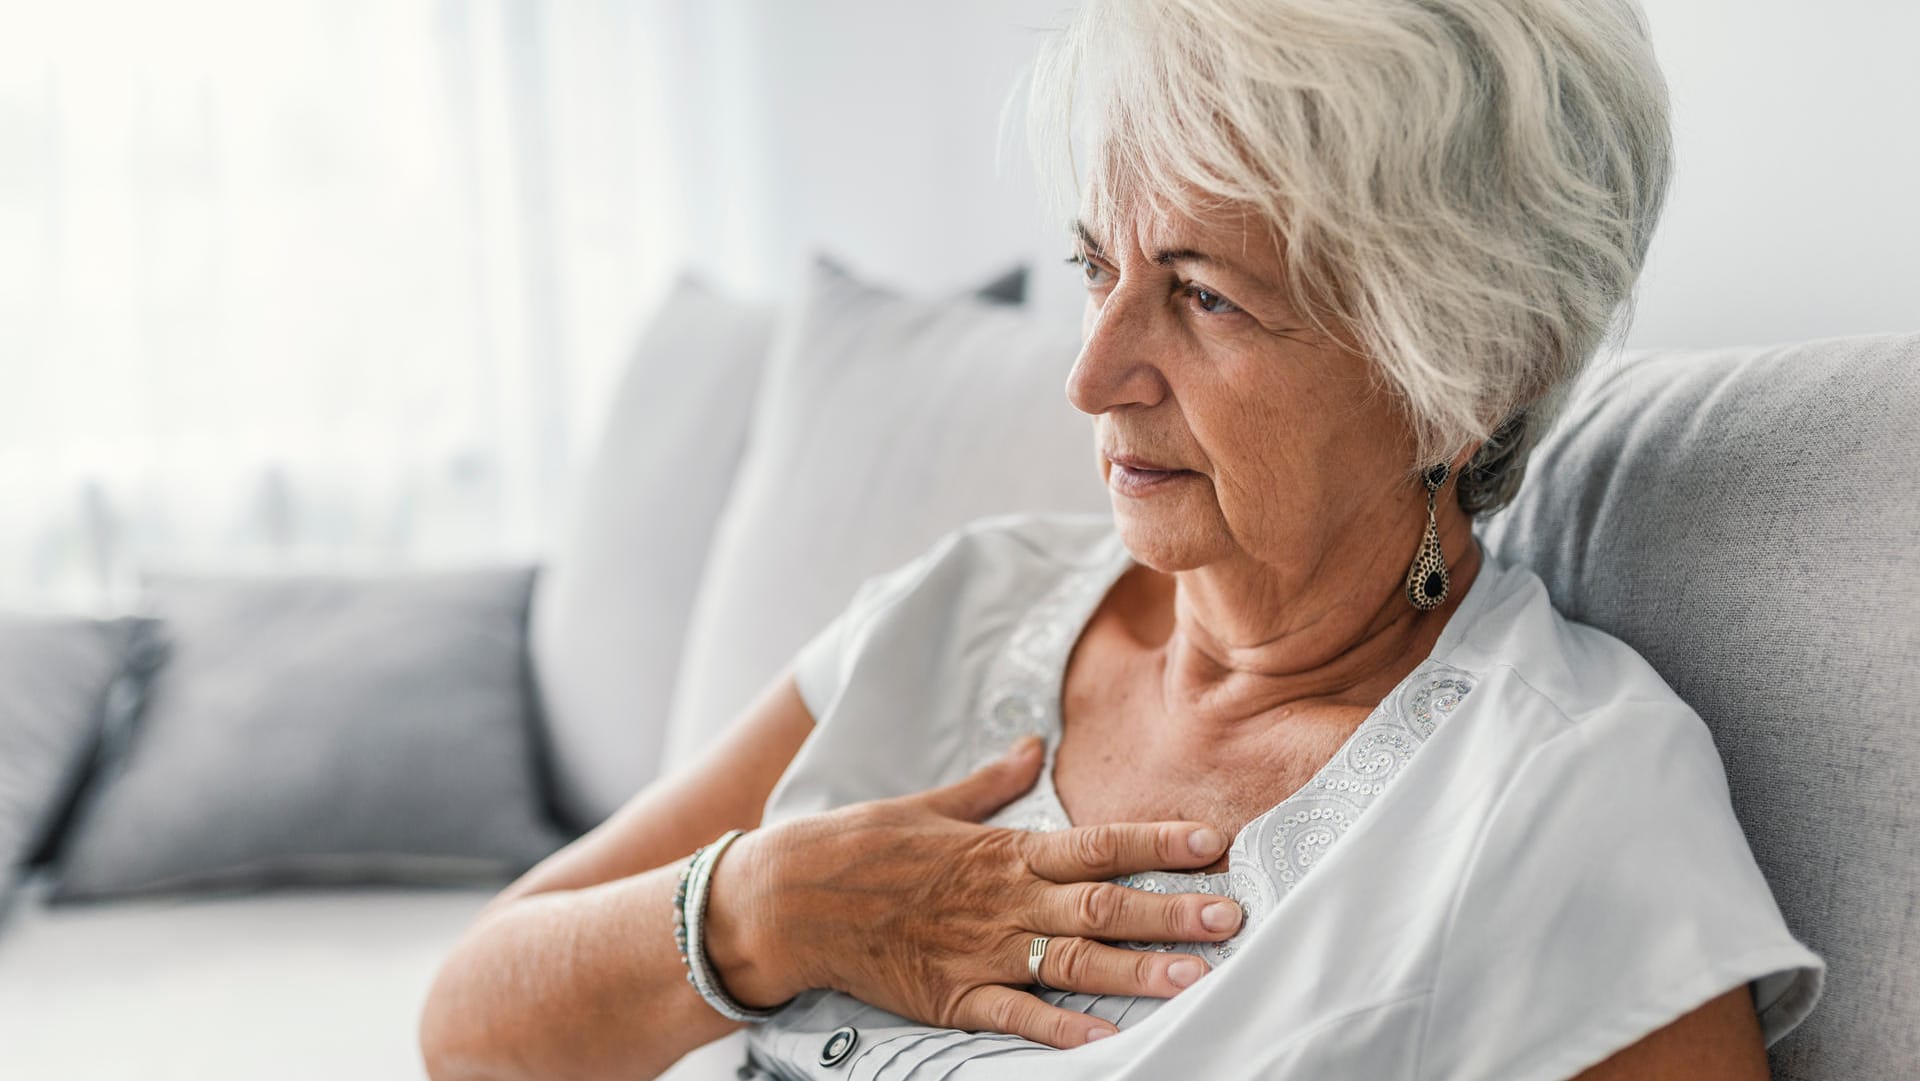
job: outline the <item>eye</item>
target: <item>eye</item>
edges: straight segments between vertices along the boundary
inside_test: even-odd
[[[1105,280],[1100,276],[1106,273],[1105,269],[1083,253],[1077,252],[1066,258],[1065,262],[1080,266],[1084,285],[1091,287],[1097,287],[1105,284]]]
[[[1189,285],[1185,291],[1201,309],[1209,314],[1227,314],[1241,310],[1237,306],[1219,294],[1198,285]]]

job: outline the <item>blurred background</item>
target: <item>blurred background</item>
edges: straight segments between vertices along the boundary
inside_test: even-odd
[[[414,567],[541,555],[635,332],[676,271],[691,266],[740,296],[781,301],[817,248],[907,290],[961,289],[1022,258],[1036,265],[1032,303],[1070,323],[1079,308],[1058,225],[1040,214],[1016,123],[1002,133],[1001,112],[1040,36],[1069,6],[1052,0],[707,0],[178,0],[168,3],[0,0],[0,608],[106,613],[131,604],[142,567]],[[1680,164],[1629,344],[1724,345],[1908,329],[1920,324],[1920,203],[1913,199],[1920,6],[1883,0],[1646,0],[1673,92]]]
[[[1085,424],[1061,393],[1084,297],[1030,176],[1017,94],[1023,71],[1069,0],[0,0],[0,1078],[421,1080],[416,1024],[436,970],[498,888],[698,753],[869,575],[898,567],[959,522],[1022,508],[1105,510]],[[1538,459],[1530,528],[1557,599],[1642,650],[1718,730],[1738,808],[1788,916],[1834,964],[1832,1001],[1773,1063],[1780,1078],[1911,1076],[1912,890],[1900,808],[1912,806],[1913,584],[1914,336],[1920,325],[1919,5],[1907,0],[1643,0],[1672,90],[1678,171],[1624,346],[1709,349],[1905,331],[1804,349],[1673,354],[1557,460]],[[676,1068],[675,1081],[735,1078],[739,1046],[720,1040]],[[1025,307],[978,297],[1030,268]],[[1576,537],[1578,576],[1550,557]],[[1672,465],[1669,483],[1642,484],[1650,460]]]

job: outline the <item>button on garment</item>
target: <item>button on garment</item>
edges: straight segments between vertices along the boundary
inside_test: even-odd
[[[830,1068],[840,1065],[853,1053],[858,1041],[858,1031],[851,1026],[841,1026],[831,1033],[823,1046],[818,1059],[819,1065]]]

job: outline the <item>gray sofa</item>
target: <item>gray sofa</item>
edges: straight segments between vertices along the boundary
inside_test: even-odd
[[[1479,527],[1492,553],[1536,568],[1567,615],[1606,628],[1640,649],[1714,728],[1743,825],[1793,930],[1831,963],[1825,995],[1811,1018],[1772,1050],[1776,1078],[1803,1081],[1920,1076],[1920,753],[1906,736],[1920,696],[1920,504],[1910,467],[1920,460],[1920,336],[1877,336],[1744,350],[1634,353],[1596,367],[1535,460],[1518,503]],[[208,895],[166,895],[74,906],[47,904],[58,868],[33,867],[0,924],[0,1078],[419,1079],[415,1018],[436,966],[495,886],[351,885]],[[803,628],[825,621],[860,577],[891,565],[951,523],[1001,507],[935,504],[896,527],[884,511],[793,523],[798,549],[847,553],[845,567],[815,561],[784,616]],[[660,738],[625,732],[614,743],[630,774],[597,779],[603,794],[639,786],[661,758]],[[647,521],[638,513],[593,527],[632,531],[585,546],[644,559]],[[1034,482],[1035,458],[1015,446],[985,467],[1021,477],[1027,501],[1050,499]],[[1058,503],[1085,507],[1087,459],[1059,463]],[[731,1076],[724,1046],[684,1063],[674,1076],[715,1081]],[[752,522],[751,510],[717,508],[692,536],[725,550],[726,517]],[[1016,392],[1058,396],[1061,372],[1040,367],[1008,377],[1031,383]],[[950,362],[1005,343],[971,331],[949,335]],[[748,436],[741,476],[752,474],[756,452],[778,461],[788,451]],[[555,804],[594,811],[594,802],[561,776]],[[804,327],[773,347],[772,365],[793,364]],[[684,760],[703,735],[697,724],[666,763]],[[703,593],[728,569],[695,567]],[[899,333],[926,334],[927,321],[902,318]],[[880,347],[840,333],[836,349]],[[695,597],[670,616],[699,621]],[[592,471],[618,477],[620,463],[601,461]],[[728,348],[766,349],[763,337]],[[841,296],[834,311],[864,311]],[[1056,339],[1058,328],[1019,332]]]

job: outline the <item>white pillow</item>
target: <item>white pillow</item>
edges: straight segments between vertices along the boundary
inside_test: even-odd
[[[909,561],[946,532],[975,517],[1024,510],[1107,510],[1111,504],[1099,476],[1091,420],[1070,405],[1063,388],[1079,348],[1078,326],[967,298],[918,301],[861,282],[821,259],[812,268],[796,318],[778,334],[757,398],[748,452],[727,503],[702,583],[676,686],[665,763],[669,770],[691,760],[750,703],[810,637],[844,607],[861,581]]]
[[[538,580],[531,615],[531,645],[548,735],[557,810],[577,829],[591,828],[656,775],[683,638],[716,523],[742,454],[754,397],[772,334],[772,309],[727,298],[684,273],[669,290],[652,317],[619,386],[566,528]]]

